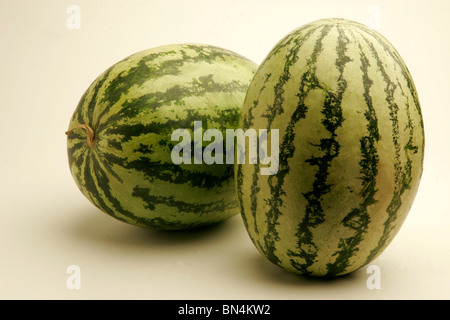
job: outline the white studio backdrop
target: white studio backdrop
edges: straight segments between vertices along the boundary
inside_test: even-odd
[[[416,1],[366,1],[168,0],[133,0],[109,1],[65,0],[61,1],[1,0],[0,5],[0,132],[1,152],[0,251],[0,299],[60,298],[65,299],[95,298],[182,299],[218,299],[405,298],[450,299],[450,217],[448,160],[450,156],[447,124],[450,114],[446,96],[449,87],[450,23],[447,16],[450,11],[450,2],[444,0]],[[102,213],[90,204],[78,190],[70,174],[67,161],[65,132],[72,114],[81,96],[93,80],[108,67],[127,56],[141,50],[170,43],[204,43],[230,49],[260,64],[269,51],[284,35],[306,23],[327,17],[342,17],[362,22],[378,30],[395,46],[407,64],[417,88],[424,118],[426,136],[425,167],[416,200],[402,229],[386,251],[367,268],[362,269],[349,276],[327,282],[308,279],[286,273],[263,258],[252,245],[238,215],[218,226],[200,232],[174,233],[154,232],[123,224]],[[380,271],[380,287],[374,286],[371,277],[375,269]]]

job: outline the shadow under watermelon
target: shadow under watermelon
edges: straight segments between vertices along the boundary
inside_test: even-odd
[[[128,224],[112,218],[95,208],[91,208],[88,213],[80,215],[76,225],[72,226],[71,231],[73,235],[80,240],[85,241],[89,241],[93,244],[117,247],[139,247],[143,248],[154,247],[168,247],[172,246],[179,247],[191,246],[207,242],[217,241],[229,234],[231,226],[229,219],[211,225],[185,230],[155,230]]]

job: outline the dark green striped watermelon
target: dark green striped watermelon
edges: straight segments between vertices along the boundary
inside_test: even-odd
[[[398,232],[410,209],[417,191],[422,172],[424,155],[424,129],[418,97],[412,78],[403,60],[391,44],[378,33],[359,23],[341,19],[326,19],[310,23],[291,32],[276,45],[259,67],[250,85],[245,99],[240,126],[244,129],[279,129],[279,171],[273,175],[260,175],[260,165],[235,165],[237,191],[244,223],[256,248],[272,262],[289,271],[303,275],[332,276],[347,274],[371,262],[386,248]]]
[[[219,222],[240,212],[234,188],[233,165],[209,164],[174,164],[171,158],[172,148],[179,143],[171,140],[172,132],[177,129],[187,129],[193,131],[195,121],[202,121],[203,130],[213,128],[223,130],[237,127],[244,97],[249,83],[257,67],[253,62],[233,52],[212,46],[193,44],[181,44],[160,47],[136,53],[112,66],[97,78],[83,95],[70,122],[67,141],[70,168],[77,185],[84,195],[98,208],[117,219],[131,224],[150,228],[170,230],[192,228]]]

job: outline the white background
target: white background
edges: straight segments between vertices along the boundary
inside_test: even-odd
[[[344,299],[450,299],[450,202],[448,161],[450,157],[448,125],[450,109],[447,101],[450,87],[449,0],[414,1],[286,1],[248,0],[80,1],[76,0],[34,1],[0,0],[0,179],[0,299]],[[416,200],[400,232],[384,253],[373,262],[381,271],[381,288],[370,290],[366,283],[369,276],[364,268],[348,276],[329,281],[305,278],[290,274],[273,265],[257,252],[250,241],[239,216],[206,230],[182,232],[157,232],[124,224],[99,211],[78,190],[68,169],[65,134],[70,118],[82,94],[96,77],[112,64],[137,51],[169,43],[189,42],[206,43],[230,49],[260,63],[278,40],[297,27],[314,20],[329,17],[343,17],[378,26],[378,30],[396,47],[408,65],[418,90],[425,122],[426,142],[425,168]],[[69,290],[66,285],[69,265],[78,265],[81,271],[81,289]],[[71,5],[77,5],[81,11],[80,29],[70,30],[66,24],[71,15],[65,11]]]

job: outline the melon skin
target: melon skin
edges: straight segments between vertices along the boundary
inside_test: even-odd
[[[322,19],[305,25],[291,32],[278,42],[259,67],[249,86],[242,110],[240,125],[241,129],[279,129],[279,171],[273,175],[260,175],[260,169],[264,165],[235,164],[236,188],[245,227],[255,247],[271,262],[290,272],[305,275],[331,277],[350,273],[369,263],[382,253],[399,231],[414,201],[422,174],[424,155],[424,127],[418,95],[408,68],[392,44],[377,32],[360,23],[343,19]]]
[[[255,63],[240,55],[225,49],[208,45],[187,43],[162,46],[135,53],[110,67],[92,83],[81,98],[70,121],[67,142],[69,166],[77,186],[89,201],[102,211],[119,220],[134,225],[152,229],[169,230],[191,229],[220,222],[240,212],[234,186],[233,165],[211,164],[175,164],[171,157],[171,150],[180,142],[170,139],[175,129],[187,129],[192,133],[195,121],[202,121],[203,131],[211,128],[218,129],[225,133],[226,128],[237,128],[242,105],[248,85],[258,67]]]

